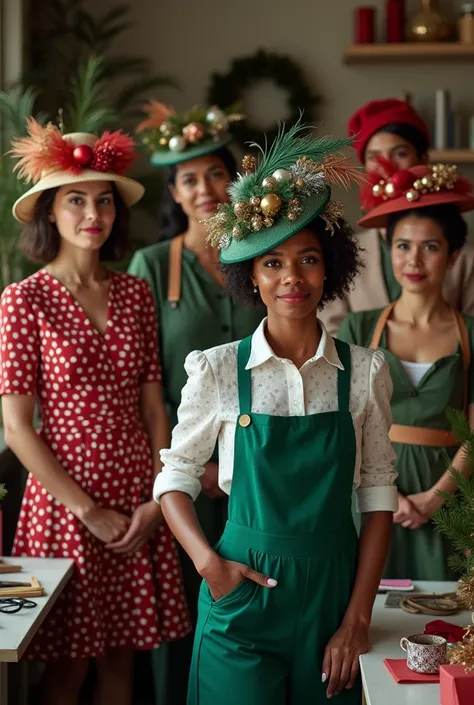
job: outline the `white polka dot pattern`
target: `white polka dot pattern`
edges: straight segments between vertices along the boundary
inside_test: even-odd
[[[65,469],[97,502],[130,515],[139,504],[151,498],[153,469],[150,446],[139,417],[140,385],[160,380],[154,303],[147,283],[127,274],[112,273],[107,326],[104,335],[100,335],[70,292],[44,269],[27,279],[7,287],[0,300],[0,394],[37,395],[42,417],[41,435]],[[190,626],[176,546],[168,528],[162,525],[150,542],[134,555],[120,556],[104,549],[103,544],[92,536],[70,511],[58,502],[30,474],[26,486],[15,539],[14,554],[38,557],[71,557],[76,563],[75,575],[31,645],[28,656],[39,661],[67,656],[72,658],[95,657],[116,646],[151,650],[163,641],[184,637]]]

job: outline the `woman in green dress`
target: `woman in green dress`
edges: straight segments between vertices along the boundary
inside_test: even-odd
[[[129,272],[145,279],[151,287],[157,310],[159,345],[161,359],[163,391],[171,428],[175,427],[182,389],[187,378],[184,366],[185,357],[194,349],[204,349],[247,337],[263,318],[263,308],[250,310],[235,302],[226,294],[222,274],[218,268],[218,250],[206,245],[207,229],[204,221],[215,215],[219,205],[228,201],[227,189],[237,170],[235,159],[227,146],[231,139],[228,129],[229,123],[235,116],[228,116],[215,108],[201,114],[195,110],[191,114],[178,116],[161,104],[153,103],[148,111],[150,117],[139,126],[147,144],[152,148],[151,164],[165,168],[165,186],[161,209],[161,225],[159,242],[136,252],[129,266]],[[153,669],[158,702],[180,705],[184,702],[192,650],[192,634],[174,645],[153,653]],[[196,507],[206,537],[213,545],[221,535],[227,518],[227,496],[219,487],[217,479],[217,452],[207,463],[201,481],[202,491]],[[185,586],[193,624],[197,617],[197,603],[200,579],[187,555],[182,551],[182,562]]]
[[[447,580],[456,578],[448,566],[448,558],[453,550],[448,541],[435,528],[430,519],[434,511],[442,505],[438,490],[454,492],[456,487],[450,482],[445,457],[448,453],[454,467],[465,473],[471,472],[449,429],[446,413],[448,407],[466,411],[470,424],[474,425],[474,372],[471,363],[474,340],[474,318],[457,312],[443,299],[442,290],[447,270],[452,267],[465,243],[467,228],[461,213],[474,208],[474,198],[470,184],[458,177],[454,167],[418,166],[398,172],[390,170],[380,182],[380,176],[363,190],[363,203],[368,214],[359,222],[362,226],[387,228],[387,240],[390,246],[394,274],[401,288],[401,297],[384,309],[353,313],[344,319],[338,337],[347,342],[382,350],[389,364],[394,388],[392,399],[393,424],[390,434],[397,456],[399,510],[393,516],[392,544],[385,570],[386,578],[409,578],[421,580]]]

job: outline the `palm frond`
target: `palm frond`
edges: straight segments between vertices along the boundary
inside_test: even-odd
[[[117,113],[112,109],[105,106],[106,94],[102,71],[102,57],[90,56],[83,65],[79,67],[77,77],[73,79],[71,89],[73,100],[66,108],[67,122],[66,127],[68,132],[79,131],[96,133],[105,127],[114,124],[118,118]]]

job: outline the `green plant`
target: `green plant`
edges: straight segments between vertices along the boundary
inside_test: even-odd
[[[13,217],[11,208],[15,200],[24,192],[25,188],[13,172],[13,164],[11,158],[4,152],[12,136],[25,134],[25,120],[27,116],[33,114],[37,92],[30,88],[23,92],[0,92],[0,117],[2,152],[0,156],[0,289],[1,292],[8,284],[28,274],[29,265],[18,250],[17,243],[20,231],[20,225]],[[40,122],[44,122],[44,116],[36,115]]]
[[[457,492],[453,494],[445,492],[440,493],[444,500],[444,506],[433,514],[433,520],[441,532],[449,538],[452,543],[455,552],[449,559],[449,564],[455,571],[474,579],[474,474],[465,476],[453,467],[449,458],[446,458],[447,467],[450,472],[450,478],[457,488]],[[464,413],[456,410],[448,410],[447,414],[453,433],[462,446],[471,466],[474,467],[474,434]]]
[[[59,106],[65,107],[71,75],[76,74],[77,64],[92,54],[103,56],[102,77],[106,84],[111,107],[119,114],[122,122],[127,119],[136,119],[141,113],[140,107],[153,91],[164,86],[176,86],[174,79],[154,73],[152,63],[148,58],[137,56],[110,56],[109,52],[116,39],[133,25],[130,19],[130,8],[128,4],[119,4],[97,18],[83,8],[85,0],[41,0],[41,18],[31,23],[30,54],[29,66],[22,79],[23,85],[35,85],[40,92],[39,106],[51,113]]]

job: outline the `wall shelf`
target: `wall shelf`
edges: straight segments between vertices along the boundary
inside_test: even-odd
[[[433,163],[439,162],[443,163],[466,164],[474,164],[474,151],[467,149],[454,149],[438,150],[432,149],[429,154],[430,162]]]
[[[382,43],[368,44],[355,44],[347,47],[344,54],[345,63],[367,63],[385,61],[390,62],[425,61],[429,62],[450,61],[474,61],[474,44],[463,44],[454,42],[434,43],[424,43],[409,42],[400,44],[386,44]]]

